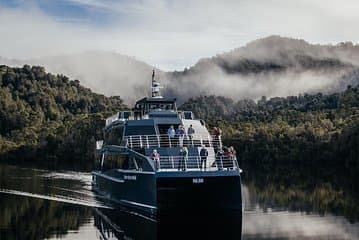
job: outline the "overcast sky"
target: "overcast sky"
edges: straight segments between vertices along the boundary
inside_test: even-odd
[[[135,57],[163,70],[181,70],[194,64],[198,59],[225,52],[244,45],[253,40],[275,34],[288,37],[301,38],[313,43],[330,43],[335,44],[342,41],[359,42],[359,0],[221,0],[180,0],[176,1],[166,0],[23,0],[0,0],[0,56],[10,58],[29,58],[65,54],[87,50],[100,50],[113,51]]]

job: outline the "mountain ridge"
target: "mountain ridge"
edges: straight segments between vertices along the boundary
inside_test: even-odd
[[[95,91],[109,96],[114,95],[121,95],[126,102],[132,104],[136,99],[149,94],[149,88],[152,69],[156,69],[156,77],[164,87],[164,95],[176,95],[181,103],[190,98],[199,95],[223,95],[237,100],[245,98],[258,99],[264,95],[268,97],[296,95],[303,93],[323,92],[328,93],[345,90],[348,85],[356,85],[359,81],[358,69],[359,65],[359,45],[348,42],[344,42],[333,45],[312,44],[303,40],[272,35],[268,37],[252,41],[241,47],[207,58],[202,58],[194,65],[181,71],[175,71],[165,72],[135,58],[112,52],[92,51],[76,54],[20,61],[0,58],[0,62],[18,66],[23,64],[42,65],[50,72],[65,74],[74,79],[79,79],[81,83]]]

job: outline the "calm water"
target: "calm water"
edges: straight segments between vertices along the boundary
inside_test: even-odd
[[[101,196],[96,196],[91,190],[91,177],[90,173],[74,172],[57,172],[4,165],[0,165],[0,240],[7,239],[154,239],[242,239],[288,239],[359,239],[359,228],[357,210],[358,206],[356,201],[349,195],[334,186],[318,184],[320,189],[306,192],[302,185],[297,188],[292,185],[277,185],[269,180],[257,179],[255,174],[244,176],[243,192],[245,209],[242,217],[235,214],[221,215],[217,213],[175,213],[155,219],[143,216],[137,213],[124,210],[113,210],[114,206],[110,206],[102,201]],[[332,199],[338,196],[338,192],[344,194],[340,199]],[[223,225],[228,226],[224,231]],[[330,206],[334,202],[336,206]]]

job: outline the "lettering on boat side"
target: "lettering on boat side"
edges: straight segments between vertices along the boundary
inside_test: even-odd
[[[202,178],[194,178],[193,177],[192,182],[196,184],[204,183],[204,179]]]
[[[137,180],[136,175],[124,175],[124,179],[127,180],[136,180],[136,178]]]

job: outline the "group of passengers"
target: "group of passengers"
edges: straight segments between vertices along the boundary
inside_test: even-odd
[[[195,131],[192,125],[192,123],[187,130],[187,133],[183,125],[179,125],[177,129],[175,130],[173,125],[171,125],[167,132],[167,134],[169,138],[172,143],[178,142],[178,144],[181,148],[182,146],[186,136],[187,136],[189,141],[192,141]]]
[[[228,147],[224,146],[224,147],[217,150],[216,153],[216,160],[212,165],[212,167],[216,165],[217,165],[218,169],[221,170],[224,168],[230,169],[234,167],[233,164],[234,159],[235,161],[236,152],[233,146]]]
[[[232,169],[234,166],[234,162],[236,153],[232,145],[229,147],[224,147],[216,152],[215,160],[211,166],[212,167],[217,166],[218,170],[223,170],[223,168]],[[186,171],[188,160],[188,149],[185,145],[180,148],[178,159],[178,170]],[[201,171],[207,169],[207,165],[208,151],[204,144],[203,144],[199,153],[200,159],[199,167]],[[154,162],[156,170],[160,169],[159,168],[160,160],[160,155],[155,148],[151,154],[151,158]]]
[[[188,150],[186,146],[182,146],[180,149],[178,160],[178,170],[180,170],[185,171],[187,167],[188,157]],[[154,162],[156,170],[158,170],[160,166],[160,155],[156,149],[154,149],[151,155],[151,158]]]
[[[169,137],[171,142],[176,143],[180,146],[180,149],[178,159],[178,170],[185,171],[187,167],[188,157],[188,148],[183,145],[184,140],[187,135],[187,140],[193,140],[193,135],[196,133],[192,125],[190,125],[186,133],[186,131],[183,125],[179,125],[177,129],[175,130],[173,125],[171,125],[167,132],[168,137]],[[221,138],[222,130],[217,127],[213,127],[213,145],[215,152],[215,160],[211,166],[212,167],[217,166],[220,171],[224,168],[228,168],[228,169],[233,167],[233,161],[235,157],[236,153],[233,146],[227,147],[226,146],[222,147],[221,144]],[[199,153],[200,161],[199,166],[200,170],[206,170],[207,166],[208,151],[205,145],[202,145]],[[157,171],[159,168],[160,155],[155,148],[151,154],[151,158],[154,162]]]

